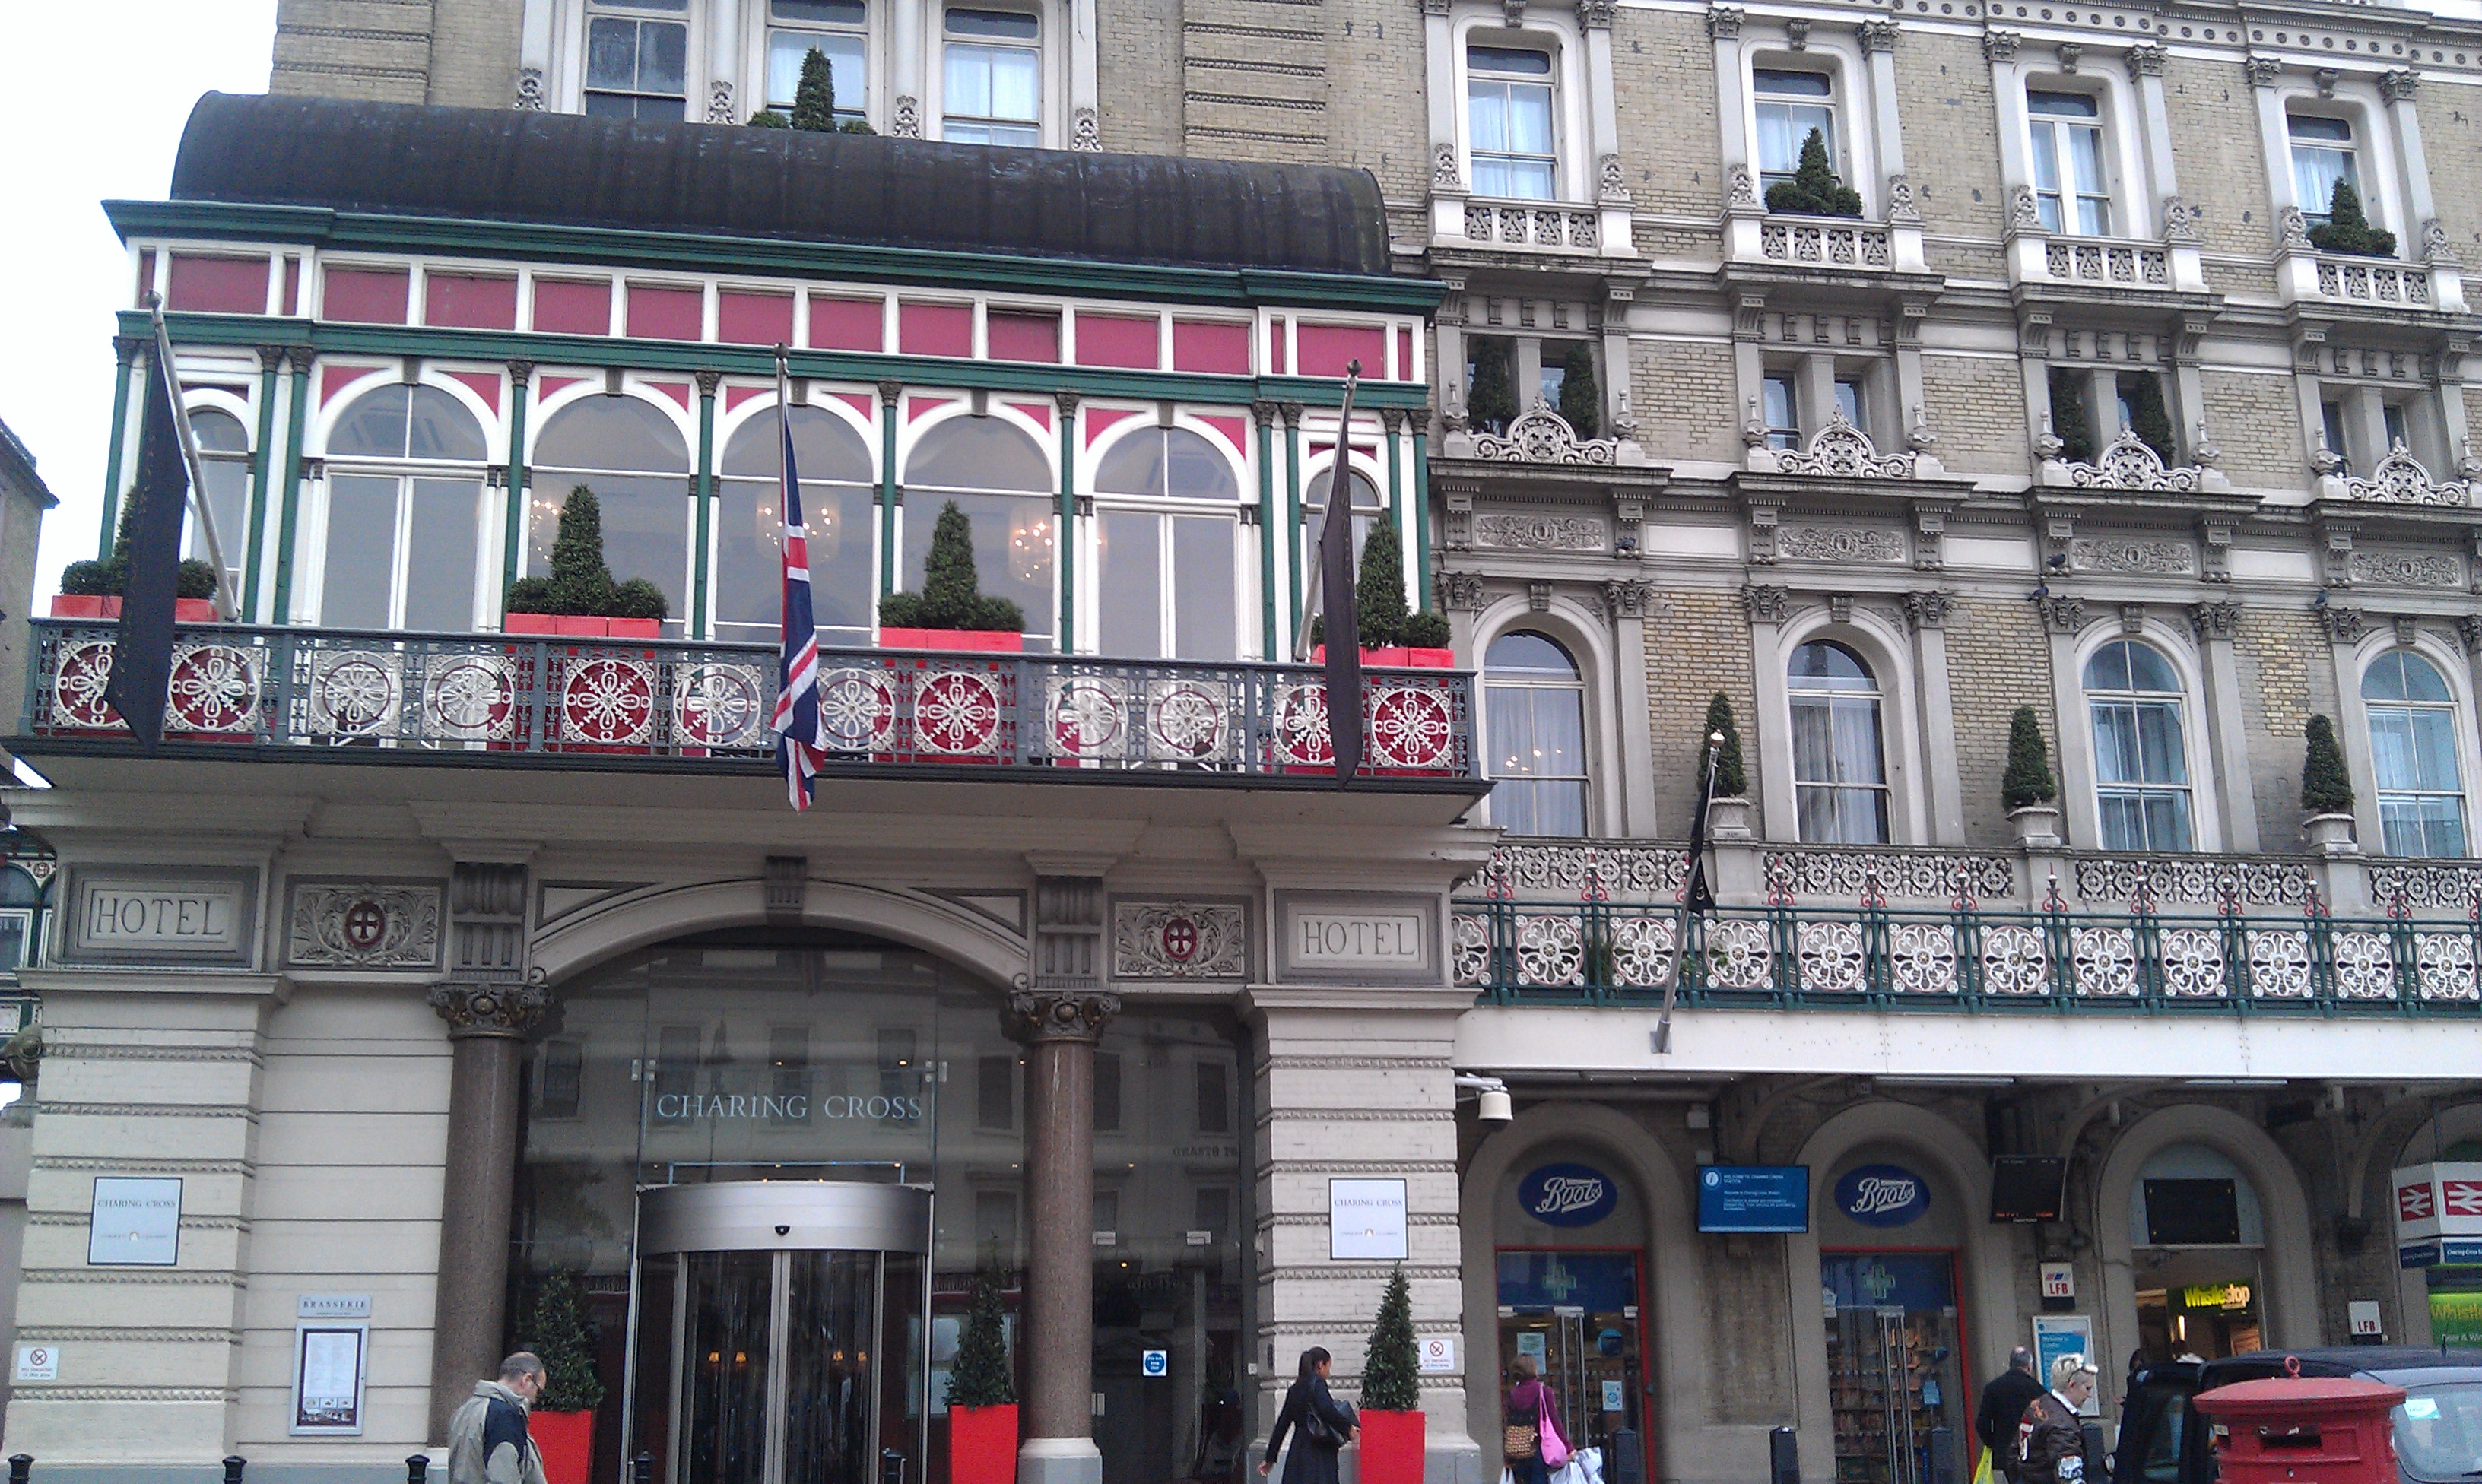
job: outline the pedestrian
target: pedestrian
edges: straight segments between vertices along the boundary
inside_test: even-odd
[[[1559,1420],[1556,1397],[1541,1379],[1539,1363],[1530,1355],[1517,1355],[1511,1368],[1515,1378],[1505,1400],[1503,1440],[1506,1468],[1515,1484],[1547,1484],[1550,1470],[1544,1455],[1541,1422],[1547,1415],[1556,1428]]]
[[[1982,1393],[1974,1423],[1976,1435],[1990,1454],[1993,1472],[2003,1480],[2016,1480],[2015,1447],[2018,1424],[2027,1406],[2044,1393],[2043,1383],[2034,1376],[2036,1361],[2031,1350],[2020,1345],[2010,1351],[2006,1369],[1989,1383]]]
[[[2098,1371],[2084,1355],[2073,1352],[2056,1358],[2051,1367],[2049,1388],[2025,1408],[2018,1429],[2019,1484],[2084,1484],[2085,1444],[2079,1413],[2092,1394]]]
[[[1257,1471],[1268,1475],[1289,1433],[1293,1434],[1293,1445],[1287,1457],[1282,1484],[1338,1484],[1337,1452],[1358,1434],[1358,1424],[1351,1410],[1332,1396],[1327,1382],[1332,1367],[1332,1355],[1323,1347],[1313,1346],[1301,1353],[1296,1382],[1288,1389]]]
[[[530,1436],[526,1416],[545,1383],[545,1367],[537,1354],[521,1351],[509,1356],[500,1364],[498,1380],[477,1381],[473,1394],[455,1412],[448,1426],[448,1484],[546,1484],[541,1458]]]

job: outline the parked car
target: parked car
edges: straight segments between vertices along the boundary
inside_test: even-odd
[[[2469,1484],[2482,1479],[2482,1351],[2431,1348],[2360,1346],[2281,1351],[2259,1351],[2205,1362],[2176,1362],[2140,1367],[2129,1378],[2110,1476],[2113,1484],[2213,1484],[2218,1468],[2205,1427],[2198,1425],[2190,1397],[2225,1385],[2285,1375],[2287,1359],[2297,1357],[2304,1376],[2359,1378],[2405,1388],[2408,1399],[2395,1409],[2392,1432],[2401,1484]]]

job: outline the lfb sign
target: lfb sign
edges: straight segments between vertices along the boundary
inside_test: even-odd
[[[2393,1171],[2397,1237],[2400,1241],[2427,1237],[2482,1236],[2482,1162],[2429,1163]]]
[[[1848,1171],[1836,1183],[1833,1194],[1837,1207],[1848,1218],[1868,1226],[1887,1228],[1906,1226],[1923,1214],[1930,1203],[1928,1186],[1919,1175],[1893,1164],[1866,1164]]]
[[[1521,1179],[1518,1191],[1518,1204],[1527,1214],[1545,1224],[1560,1227],[1582,1227],[1598,1223],[1617,1207],[1618,1195],[1613,1180],[1597,1169],[1578,1163],[1557,1163],[1540,1166]]]

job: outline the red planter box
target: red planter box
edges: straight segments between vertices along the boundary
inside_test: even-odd
[[[656,639],[661,636],[662,619],[615,617],[607,620],[607,633],[610,638],[635,639]]]
[[[1371,667],[1424,668],[1455,668],[1454,651],[1448,648],[1384,646],[1376,648],[1362,648],[1360,652],[1362,664]],[[1324,664],[1325,645],[1313,646],[1310,664]]]
[[[660,638],[662,621],[657,619],[608,617],[594,615],[559,615],[520,612],[510,612],[503,617],[503,633],[515,635],[547,635],[567,638],[653,639]]]
[[[982,1408],[951,1408],[949,1412],[949,1477],[952,1484],[1014,1484],[1017,1467],[1018,1407],[1015,1404]]]
[[[534,1412],[528,1417],[528,1430],[542,1459],[546,1484],[590,1484],[595,1414],[591,1410],[579,1412]]]
[[[503,633],[515,635],[550,635],[559,632],[555,626],[559,621],[554,615],[525,612],[509,612],[503,616]]]
[[[123,600],[118,596],[64,594],[55,594],[51,601],[50,617],[117,620],[121,614]],[[215,605],[212,599],[175,598],[175,620],[184,623],[213,623],[218,621]]]
[[[561,637],[583,638],[602,638],[608,635],[608,618],[598,615],[551,615],[552,632]]]
[[[1020,653],[1023,649],[1023,634],[1014,631],[960,631],[884,627],[880,631],[880,647],[893,649],[945,651]]]
[[[1360,1413],[1360,1484],[1422,1484],[1425,1445],[1425,1414],[1419,1411],[1404,1412],[1365,1410]]]

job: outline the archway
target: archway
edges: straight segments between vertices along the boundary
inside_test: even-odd
[[[2442,1344],[2463,1347],[2482,1347],[2482,1268],[2467,1264],[2398,1268],[2398,1314],[2389,1318],[2388,1341],[2412,1345]],[[2482,1101],[2443,1106],[2383,1157],[2369,1175],[2383,1193],[2382,1204],[2371,1210],[2372,1226],[2369,1239],[2386,1250],[2396,1242],[2392,1217],[2392,1170],[2433,1162],[2482,1163]]]

